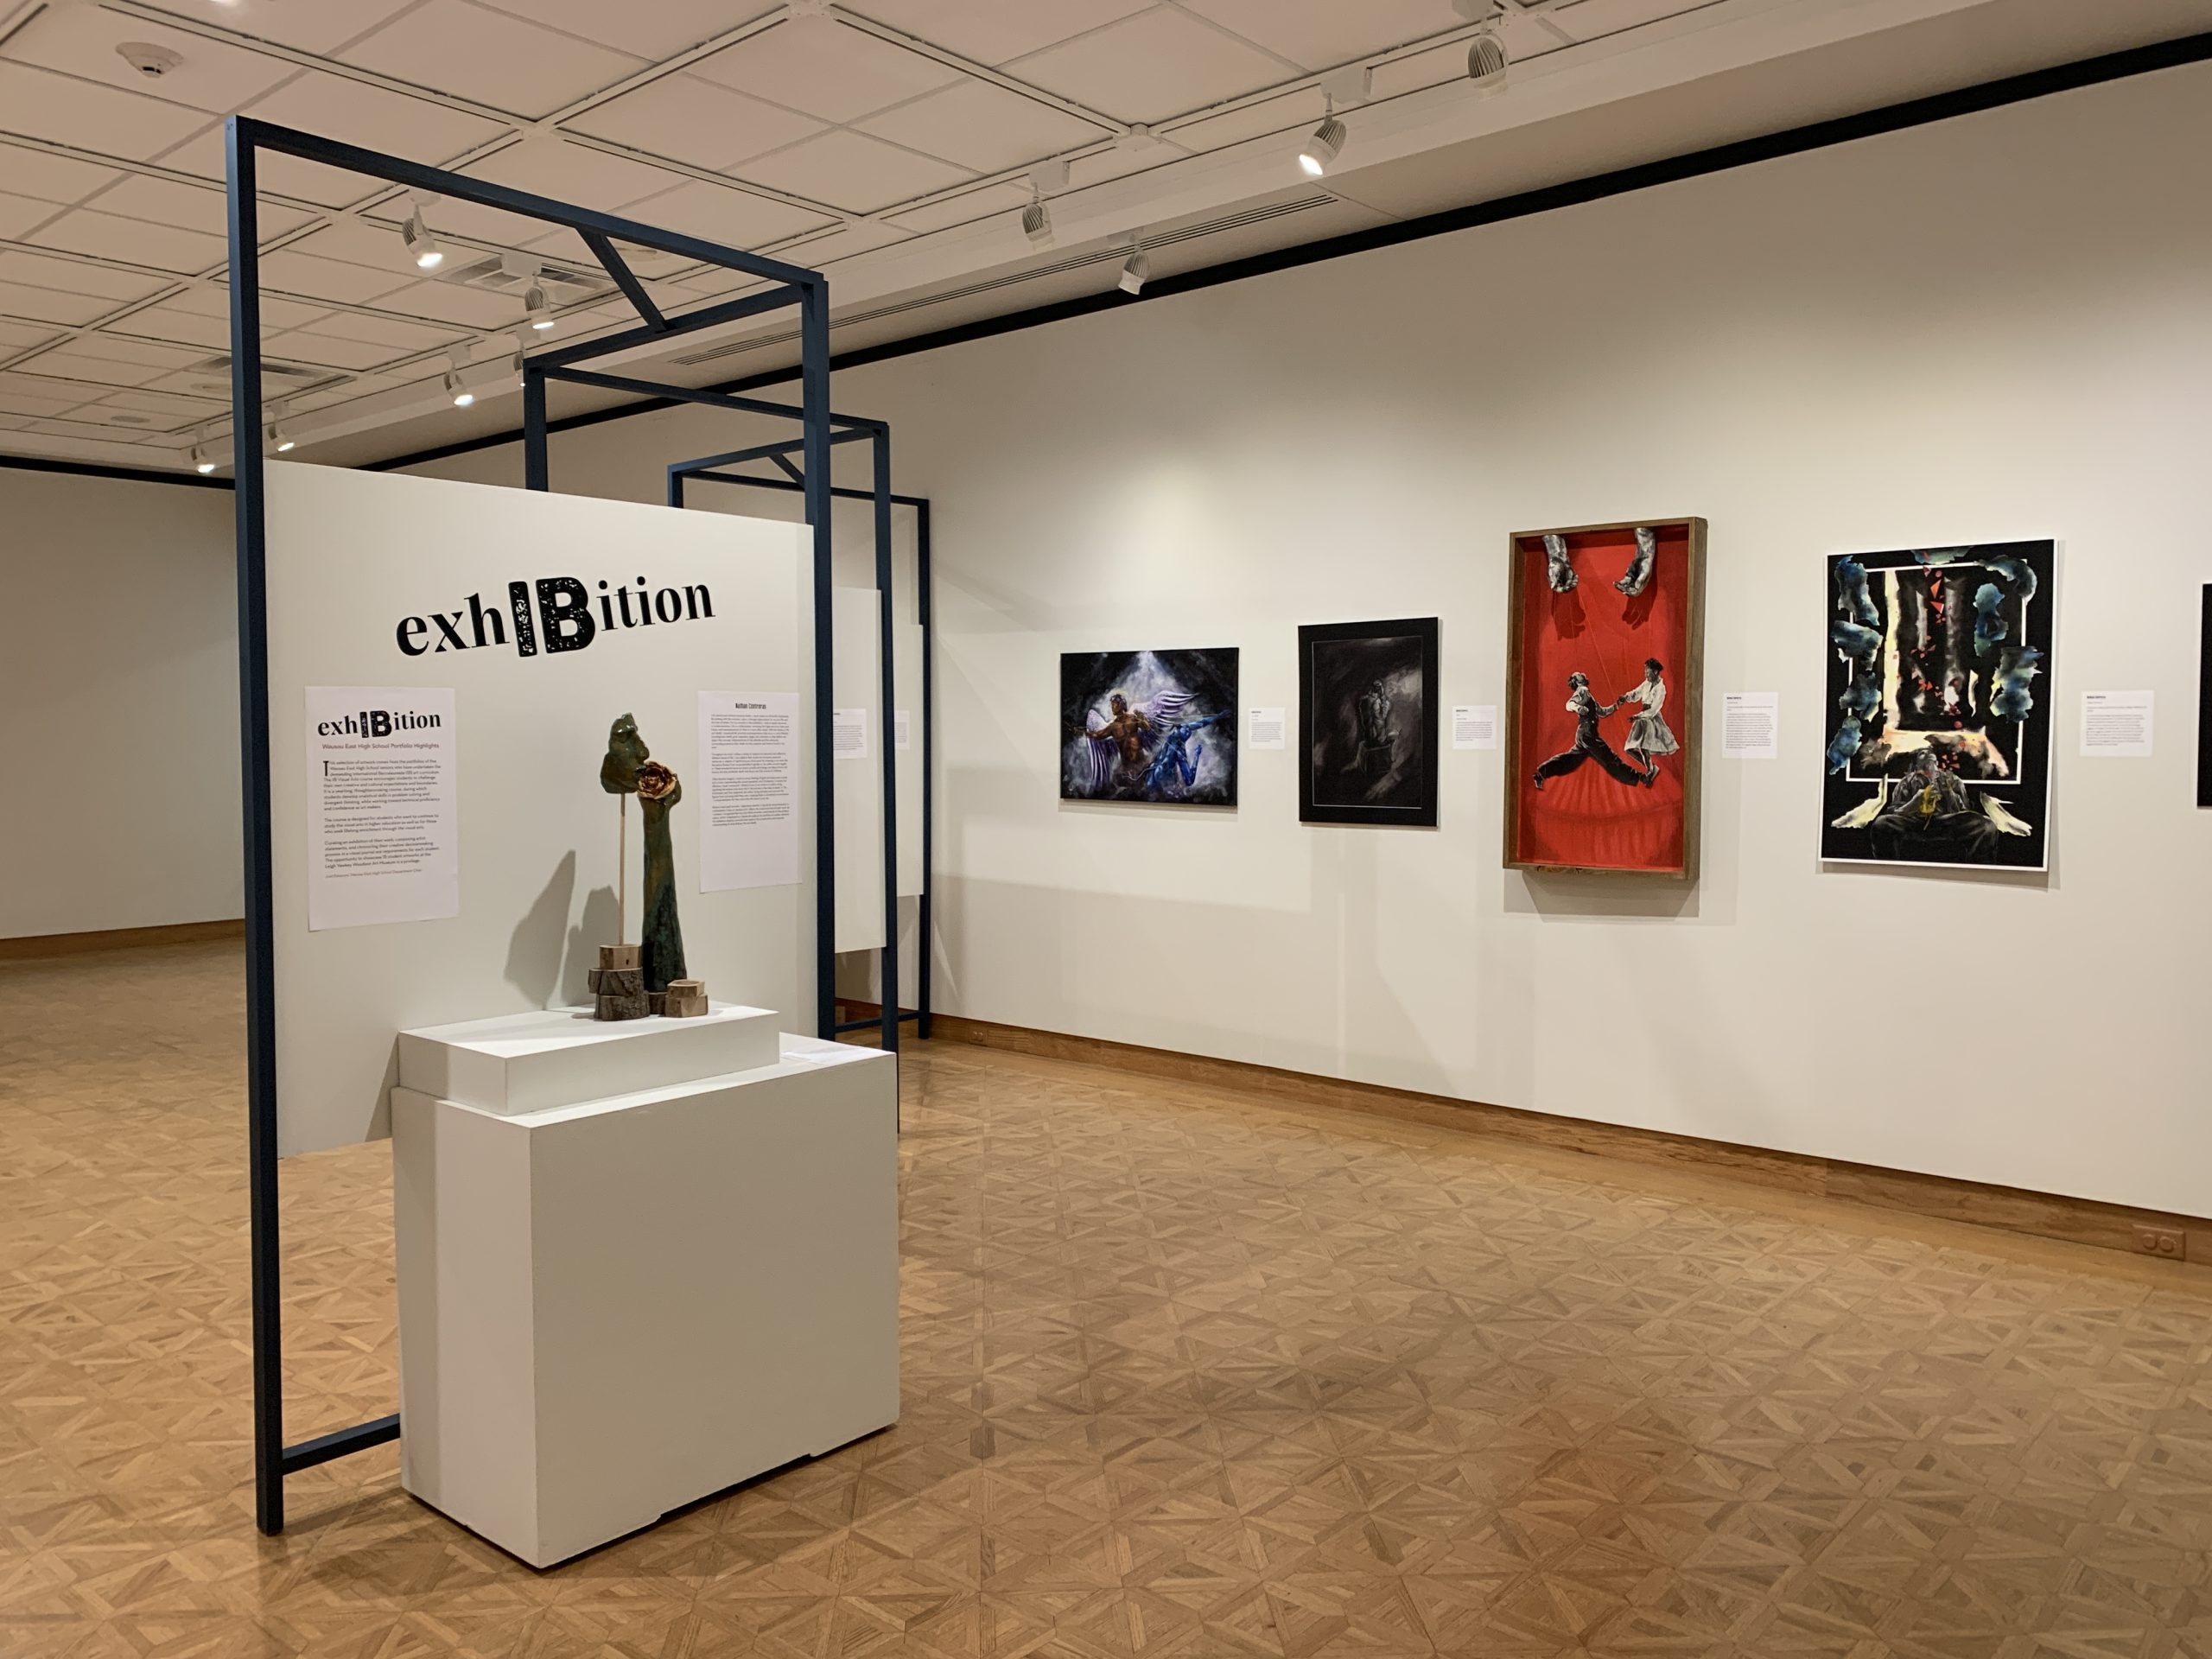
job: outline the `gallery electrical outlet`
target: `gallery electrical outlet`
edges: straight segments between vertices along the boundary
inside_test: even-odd
[[[2179,1230],[2137,1224],[2133,1231],[2136,1249],[2141,1253],[2162,1259],[2179,1262],[2186,1259],[2185,1235]]]

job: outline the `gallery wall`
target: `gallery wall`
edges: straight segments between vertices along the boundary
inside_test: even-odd
[[[2212,574],[2202,499],[2212,387],[2212,67],[2183,68],[1672,186],[842,372],[838,404],[893,422],[899,484],[937,504],[940,1007],[976,1017],[1727,1141],[2203,1214],[2212,1153],[2212,1052],[2201,1039],[2201,940],[2212,903],[2212,817],[2192,804],[2198,588]],[[1238,645],[1246,705],[1295,706],[1299,623],[1440,615],[1443,702],[1498,704],[1504,696],[1507,533],[1515,530],[1692,513],[1709,519],[1702,872],[1696,884],[1510,873],[1501,867],[1501,753],[1445,753],[1437,830],[1300,826],[1294,753],[1246,752],[1239,807],[1212,811],[1060,803],[1055,676],[1064,650]],[[2050,874],[1907,873],[1819,862],[1827,553],[2049,536],[2060,541]],[[649,498],[670,455],[719,446],[713,419],[676,410],[556,438],[556,480]],[[2154,690],[2157,750],[2150,760],[2085,760],[2076,750],[2085,690]],[[1722,760],[1717,723],[1728,690],[1778,693],[1783,753],[1771,763]],[[512,450],[449,459],[425,471],[505,479]]]
[[[0,705],[7,709],[10,755],[0,801],[0,837],[10,874],[0,884],[0,938],[234,918],[242,914],[235,594],[231,497],[227,491],[0,467],[0,565],[6,571],[7,644],[0,652]]]

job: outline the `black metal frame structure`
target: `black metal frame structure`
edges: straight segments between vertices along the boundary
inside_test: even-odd
[[[639,315],[638,326],[528,359],[524,379],[527,488],[548,489],[544,383],[553,378],[625,390],[620,378],[593,376],[575,365],[790,306],[800,314],[802,403],[797,406],[723,399],[801,423],[808,522],[814,527],[817,842],[817,1030],[834,1026],[834,836],[830,622],[831,553],[829,297],[823,276],[780,261],[245,117],[226,123],[233,459],[236,496],[246,947],[248,1118],[257,1523],[265,1535],[283,1530],[284,1476],[397,1439],[397,1414],[286,1446],[283,1433],[270,771],[257,177],[263,151],[308,160],[407,188],[502,210],[576,231]],[[673,318],[663,315],[621,256],[617,239],[756,278],[768,286]]]
[[[874,507],[874,538],[880,620],[880,677],[885,709],[883,741],[886,945],[882,952],[880,1008],[877,1018],[837,1022],[836,1034],[877,1027],[883,1047],[896,1050],[900,1023],[912,1020],[921,1039],[931,1037],[933,817],[933,653],[931,503],[928,499],[891,492],[888,425],[855,419],[850,425],[867,428],[874,448],[872,488],[831,487],[834,499],[868,500]],[[923,633],[921,739],[923,882],[918,899],[916,1007],[904,1010],[899,1004],[896,765],[892,728],[895,705],[891,508],[900,504],[917,509],[916,614]],[[788,493],[805,490],[804,476],[789,458],[797,445],[787,442],[672,463],[666,469],[666,501],[671,507],[684,508],[686,482],[694,480]],[[718,470],[758,459],[772,460],[785,476],[762,477]]]

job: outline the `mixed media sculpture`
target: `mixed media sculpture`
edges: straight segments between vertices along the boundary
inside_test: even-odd
[[[2037,681],[2050,674],[2055,543],[2041,541],[1832,556],[1828,560],[1827,694],[1821,856],[1832,861],[2034,869],[2047,868],[2045,835],[2050,767],[2050,714]]]
[[[1236,723],[1238,652],[1230,649],[1069,653],[1061,658],[1062,798],[1234,806],[1237,786]]]
[[[704,984],[687,977],[678,912],[669,811],[683,799],[680,780],[669,766],[653,760],[630,714],[613,721],[600,773],[601,786],[620,803],[620,828],[618,842],[618,935],[626,934],[627,798],[639,797],[645,826],[644,913],[640,944],[600,947],[600,965],[588,975],[597,1019],[632,1019],[657,1014],[684,1018],[709,1012]]]
[[[1504,861],[1514,868],[1649,874],[1688,880],[1696,865],[1699,696],[1705,521],[1680,518],[1517,534],[1510,539]]]
[[[1302,822],[1432,827],[1437,823],[1439,707],[1436,693],[1438,621],[1433,617],[1392,621],[1307,626],[1300,628],[1300,817]]]

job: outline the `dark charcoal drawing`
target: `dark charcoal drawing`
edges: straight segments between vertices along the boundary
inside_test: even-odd
[[[1234,806],[1236,803],[1238,652],[1227,648],[1069,653],[1061,658],[1062,799],[1139,802],[1184,805]]]
[[[1433,827],[1436,824],[1439,712],[1435,688],[1438,627],[1436,618],[1311,626],[1300,627],[1300,816],[1302,822]]]
[[[1821,857],[1830,860],[1955,867],[2046,869],[2055,543],[2041,540],[1833,556],[1828,561],[1827,694]]]

